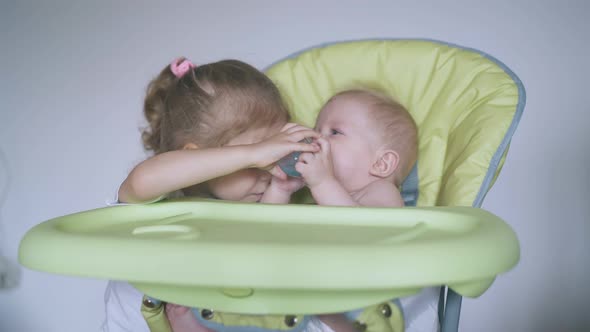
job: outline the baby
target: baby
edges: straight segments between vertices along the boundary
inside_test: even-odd
[[[317,153],[305,152],[300,155],[295,167],[304,180],[317,204],[339,206],[402,207],[404,203],[399,188],[404,179],[408,176],[417,159],[417,127],[412,117],[404,107],[390,98],[377,92],[366,90],[347,90],[332,97],[321,110],[317,120],[315,129],[321,133],[321,137],[316,140],[321,149]],[[412,307],[422,313],[412,315],[428,322],[435,330],[438,325],[436,308],[437,298],[436,291],[425,290],[421,294],[403,299],[398,302],[404,317],[410,308],[404,304],[420,302],[424,304],[421,308]],[[412,331],[411,322],[399,321],[393,325],[384,317],[377,315],[357,324],[367,331],[396,331],[404,328],[408,331]],[[331,322],[330,326],[336,329],[347,327],[340,314],[318,315],[323,322]],[[387,305],[398,305],[393,303]]]
[[[347,90],[332,97],[320,111],[315,128],[322,136],[317,140],[322,150],[316,153],[302,153],[295,167],[302,176],[310,190],[315,201],[320,205],[365,206],[377,206],[400,207],[404,205],[399,188],[404,179],[408,176],[417,158],[417,127],[408,111],[400,104],[380,93],[368,90]]]

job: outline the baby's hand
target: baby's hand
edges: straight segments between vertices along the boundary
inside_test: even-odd
[[[332,159],[329,142],[325,139],[320,137],[316,140],[320,147],[320,151],[316,153],[302,153],[300,156],[295,168],[302,176],[308,186],[312,188],[324,181],[329,180],[334,178]]]
[[[288,177],[280,167],[276,166],[269,172],[273,175],[270,186],[275,188],[279,191],[286,193],[290,195],[295,192],[301,189],[305,184],[303,178]]]
[[[292,123],[288,123],[282,128],[280,133],[260,142],[251,145],[252,151],[252,155],[254,159],[254,167],[270,170],[274,166],[273,164],[285,156],[295,151],[310,152],[318,152],[320,147],[316,144],[308,144],[301,141],[305,138],[318,138],[320,134],[309,128]]]
[[[300,189],[304,186],[304,181],[300,178],[294,178],[288,177],[278,166],[274,166],[270,172],[273,176],[269,186],[264,193],[260,201],[261,203],[282,204],[288,204],[292,194]]]

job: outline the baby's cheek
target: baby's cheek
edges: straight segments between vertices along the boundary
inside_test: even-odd
[[[354,160],[350,161],[346,161],[349,157],[350,156],[345,154],[345,152],[339,147],[337,146],[331,149],[331,154],[327,157],[329,157],[328,161],[332,164],[334,168],[342,168],[346,164],[351,162],[355,162]]]
[[[352,160],[346,156],[342,156],[341,154],[332,157],[332,168],[335,176],[340,180],[355,177],[358,173],[360,171],[361,165],[364,161],[362,160]]]

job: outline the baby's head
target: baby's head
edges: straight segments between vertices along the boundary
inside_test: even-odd
[[[156,154],[168,151],[181,149],[191,146],[202,148],[219,147],[225,145],[233,139],[249,131],[278,131],[289,120],[289,114],[274,83],[264,74],[248,64],[235,60],[226,60],[194,67],[187,59],[180,58],[164,68],[157,77],[149,83],[144,104],[144,113],[149,125],[142,133],[145,150],[151,150]]]
[[[400,104],[385,95],[375,91],[362,89],[354,89],[341,92],[332,97],[323,107],[318,117],[316,129],[329,139],[331,148],[335,174],[348,190],[356,190],[366,185],[375,178],[387,179],[393,181],[396,186],[400,185],[410,172],[417,159],[417,127],[409,112]]]

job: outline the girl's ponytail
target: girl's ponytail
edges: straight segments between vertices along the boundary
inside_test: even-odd
[[[161,153],[165,145],[164,139],[167,135],[162,133],[165,127],[162,124],[165,120],[167,109],[166,102],[171,90],[175,88],[179,80],[188,70],[192,70],[194,67],[190,62],[184,58],[179,58],[163,69],[158,76],[149,83],[144,103],[144,115],[149,125],[142,132],[142,140],[145,149],[156,154]]]

